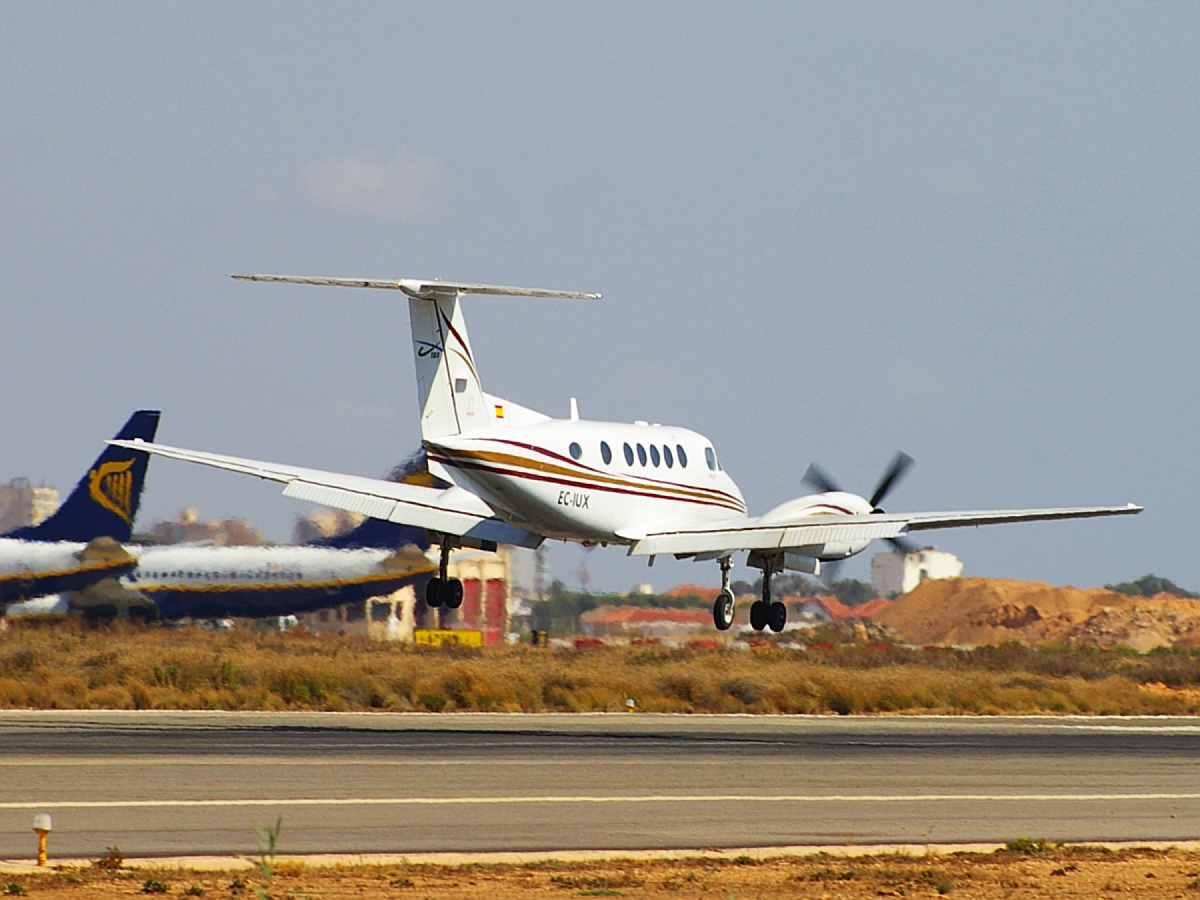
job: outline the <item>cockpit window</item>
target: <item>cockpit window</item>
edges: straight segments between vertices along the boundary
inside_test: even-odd
[[[569,446],[569,452],[573,460],[579,460],[582,455],[582,450],[580,445],[573,441]]]
[[[645,466],[647,462],[647,456],[645,448],[640,442],[637,446],[637,454],[639,461],[642,466]]]
[[[672,468],[674,464],[674,461],[671,449],[667,445],[663,445],[663,458],[668,468]]]
[[[650,445],[649,450],[653,466],[657,468],[660,464],[660,454],[658,448],[654,445]]]
[[[686,468],[688,463],[686,453],[682,445],[676,445],[676,453],[681,467]]]
[[[634,453],[632,448],[629,443],[625,442],[623,447],[624,455],[627,465],[632,466],[634,463]]]
[[[600,445],[601,455],[603,460],[606,465],[611,463],[612,457],[612,452],[607,442],[601,441]]]
[[[705,458],[708,469],[715,471],[717,467],[715,452],[711,446],[705,446]]]

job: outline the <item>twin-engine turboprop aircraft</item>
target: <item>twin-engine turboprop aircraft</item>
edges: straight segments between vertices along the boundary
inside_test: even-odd
[[[787,569],[819,575],[821,563],[839,561],[863,551],[874,539],[901,541],[910,532],[972,525],[1132,514],[1142,510],[1137,506],[888,514],[878,505],[908,464],[899,457],[870,499],[836,489],[819,470],[810,469],[808,480],[820,484],[819,492],[787,501],[761,516],[749,516],[742,496],[707,437],[686,428],[638,423],[581,421],[573,399],[569,420],[554,419],[483,391],[459,300],[469,294],[598,300],[597,294],[406,279],[395,281],[262,275],[234,275],[243,280],[398,290],[408,296],[422,434],[432,473],[453,485],[443,490],[200,452],[140,441],[113,441],[116,445],[282,482],[284,495],[424,528],[441,548],[439,575],[428,583],[426,598],[430,606],[461,603],[462,583],[447,578],[446,561],[453,546],[494,547],[498,542],[534,548],[546,538],[626,547],[631,555],[671,554],[720,564],[722,588],[712,610],[718,630],[732,626],[735,602],[729,584],[733,553],[748,551],[747,565],[762,569],[762,598],[751,606],[751,625],[780,632],[786,624],[786,607],[771,599],[771,574]]]

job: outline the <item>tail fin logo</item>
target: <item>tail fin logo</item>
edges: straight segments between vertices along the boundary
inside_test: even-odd
[[[89,491],[93,500],[102,507],[118,516],[128,524],[132,525],[133,474],[131,470],[136,460],[132,458],[125,461],[112,461],[103,463],[88,473]]]
[[[444,352],[442,344],[421,340],[416,340],[418,357],[429,357],[433,359],[439,359]]]

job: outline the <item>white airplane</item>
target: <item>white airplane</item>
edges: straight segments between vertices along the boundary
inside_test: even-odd
[[[467,294],[598,300],[599,294],[408,279],[394,281],[266,275],[234,275],[241,280],[397,290],[408,296],[422,434],[432,473],[453,485],[444,490],[189,450],[143,441],[113,441],[117,445],[284,483],[284,495],[426,529],[441,549],[439,575],[429,582],[425,598],[431,607],[461,603],[462,584],[446,576],[448,552],[456,546],[492,548],[498,543],[536,548],[545,538],[627,547],[629,555],[665,554],[719,563],[722,589],[712,610],[718,630],[732,626],[735,600],[729,586],[733,554],[748,551],[747,565],[762,569],[762,598],[751,605],[752,626],[783,631],[787,608],[771,599],[771,575],[786,569],[819,575],[822,562],[838,562],[863,551],[875,539],[902,542],[905,534],[923,530],[1000,523],[1136,514],[1140,506],[886,514],[878,505],[909,463],[899,456],[870,499],[839,490],[815,467],[806,477],[823,488],[816,493],[790,500],[759,516],[749,516],[742,494],[723,467],[711,441],[695,431],[669,425],[583,421],[572,398],[569,419],[555,419],[483,391],[459,300]]]

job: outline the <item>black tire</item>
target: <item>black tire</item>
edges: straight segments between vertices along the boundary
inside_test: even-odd
[[[769,626],[773,632],[778,633],[783,631],[787,621],[787,610],[785,605],[780,602],[773,602],[769,607],[767,618]]]
[[[448,579],[445,583],[442,590],[442,598],[445,606],[449,609],[456,609],[462,606],[463,598],[463,586],[461,580],[457,579]]]
[[[434,577],[428,582],[425,591],[425,603],[431,608],[441,607],[443,598],[442,582],[440,578]]]
[[[732,593],[728,591],[722,591],[717,597],[714,603],[713,612],[714,624],[718,631],[726,631],[733,625],[735,600]]]
[[[768,604],[760,600],[753,603],[750,609],[750,617],[751,625],[756,631],[761,631],[767,626],[768,612]]]

